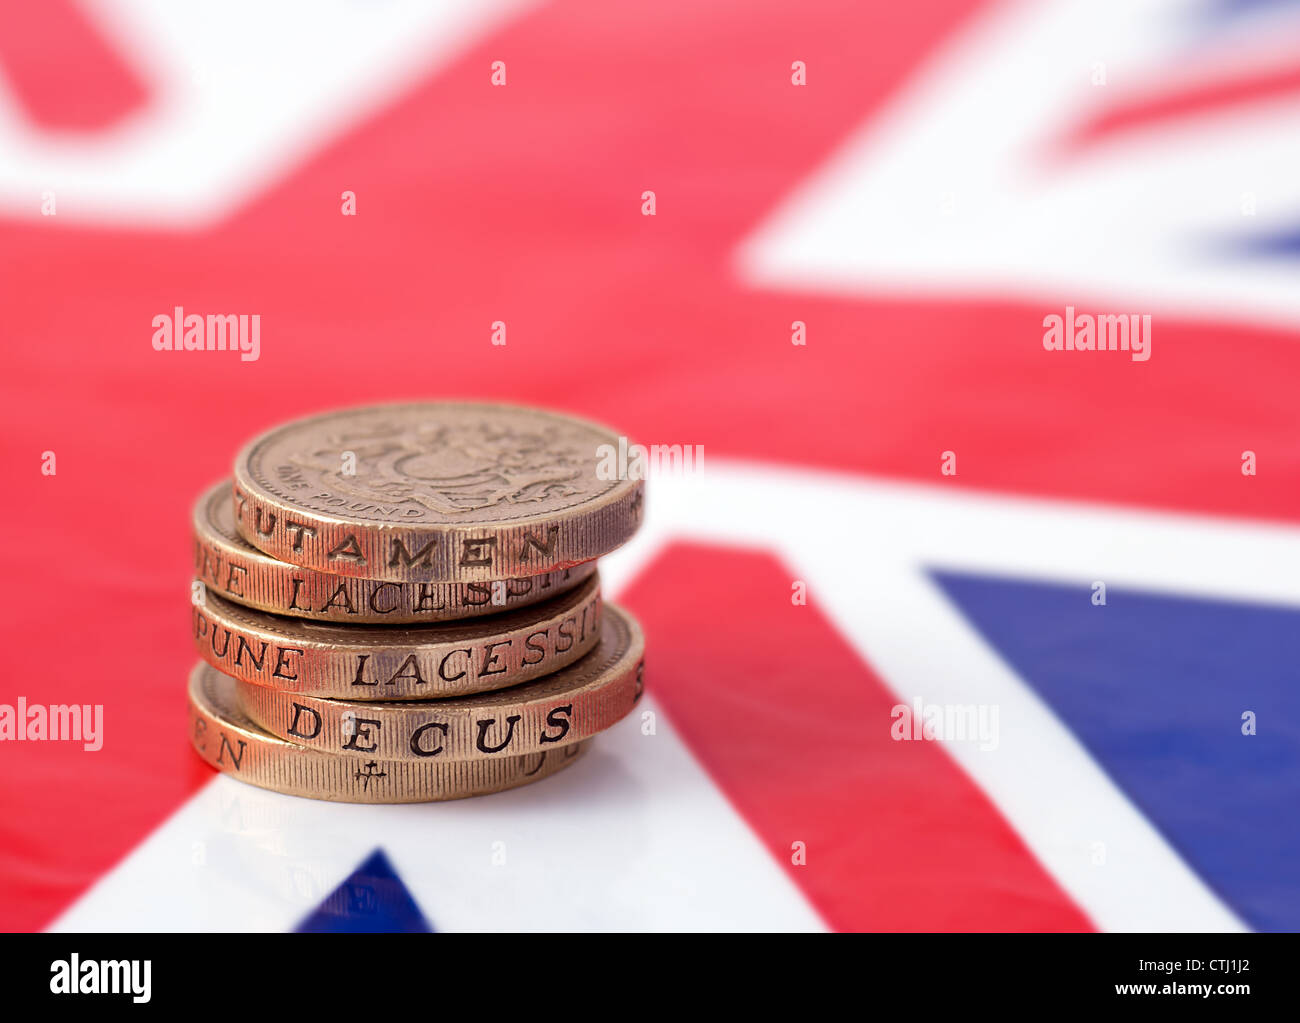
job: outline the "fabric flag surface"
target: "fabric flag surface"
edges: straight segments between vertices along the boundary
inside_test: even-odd
[[[1,705],[102,705],[102,743],[0,741],[0,927],[12,930],[1295,930],[1300,928],[1300,404],[1300,2],[1281,0],[918,0],[905,4],[816,0],[311,3],[2,0],[0,11],[0,407],[6,486]],[[648,636],[647,700],[570,770],[529,788],[456,803],[384,808],[312,803],[217,778],[189,749],[185,712],[190,505],[246,438],[278,421],[343,404],[461,396],[551,406],[612,424],[643,444],[699,445],[699,470],[650,479],[645,529],[602,567],[607,592],[637,614]],[[260,353],[154,351],[151,318],[176,308],[261,315]]]

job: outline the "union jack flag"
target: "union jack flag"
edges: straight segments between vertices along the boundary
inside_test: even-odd
[[[1300,4],[1290,0],[912,0],[908,3],[456,0],[170,3],[159,0],[0,1],[0,425],[5,435],[3,703],[104,705],[103,744],[0,742],[0,927],[12,930],[1295,930],[1300,928],[1300,528],[1300,176]],[[552,406],[615,424],[641,443],[701,445],[700,471],[651,479],[645,529],[601,568],[607,592],[638,614],[648,637],[646,701],[572,769],[530,788],[457,803],[385,808],[314,803],[216,777],[190,751],[185,721],[189,505],[244,440],[275,422],[342,404],[463,396]],[[261,315],[260,358],[152,350],[150,320],[177,307]],[[1149,319],[1146,355],[1045,346],[1045,322],[1064,313]]]

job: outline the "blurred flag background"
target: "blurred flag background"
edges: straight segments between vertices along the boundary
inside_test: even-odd
[[[103,749],[58,742],[0,742],[0,926],[9,929],[395,929],[1294,930],[1300,927],[1300,531],[1300,276],[1300,4],[1290,0],[823,0],[174,3],[157,0],[0,0],[0,407],[5,469],[2,703],[103,704]],[[190,504],[248,436],[280,420],[342,404],[466,396],[549,405],[608,422],[643,444],[700,445],[702,468],[651,479],[646,529],[608,562],[607,588],[645,623],[649,718],[629,718],[568,773],[526,789],[458,804],[385,808],[316,804],[218,779],[189,751],[185,721]],[[151,321],[175,309],[261,316],[260,353],[154,351]],[[1144,353],[1047,348],[1050,318],[1150,322]],[[973,714],[979,734],[929,734],[908,724],[929,711]]]

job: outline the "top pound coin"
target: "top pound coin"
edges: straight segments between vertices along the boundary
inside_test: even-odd
[[[333,574],[395,581],[466,582],[535,575],[576,565],[607,553],[628,540],[642,521],[645,481],[626,478],[627,441],[605,427],[555,413],[522,407],[465,403],[417,403],[346,409],[288,423],[257,437],[241,451],[234,465],[234,511],[237,530],[249,543],[280,561]]]

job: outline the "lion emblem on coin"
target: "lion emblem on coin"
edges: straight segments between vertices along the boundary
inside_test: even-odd
[[[580,441],[563,437],[561,428],[526,430],[485,423],[470,424],[427,423],[418,425],[387,423],[331,435],[321,447],[291,459],[302,471],[316,475],[322,485],[341,496],[387,504],[415,503],[442,514],[452,515],[504,504],[522,504],[576,495],[587,459]],[[355,472],[348,472],[343,453],[355,454]]]

